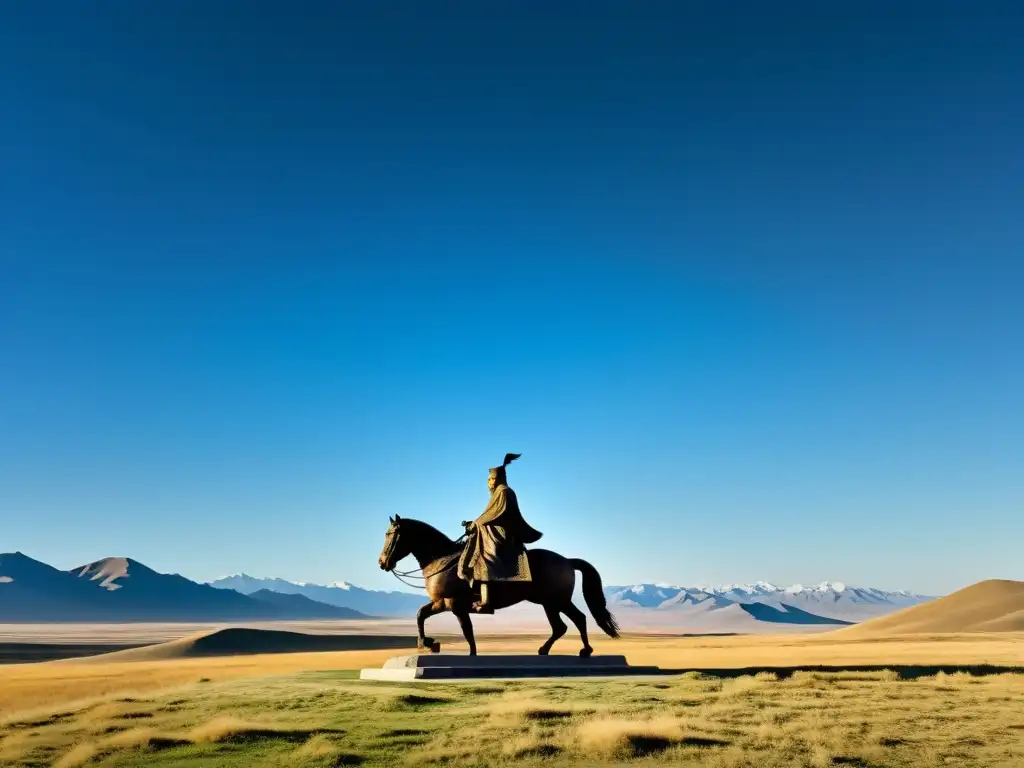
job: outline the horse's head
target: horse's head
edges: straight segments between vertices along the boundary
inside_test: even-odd
[[[399,562],[411,553],[411,546],[407,536],[403,541],[402,532],[402,519],[396,514],[390,521],[390,525],[386,533],[384,545],[378,560],[380,568],[385,571],[392,571]]]

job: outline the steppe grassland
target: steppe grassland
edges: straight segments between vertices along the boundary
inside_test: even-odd
[[[1024,667],[1024,633],[992,633],[984,635],[907,636],[880,640],[836,641],[825,635],[777,635],[714,637],[680,637],[637,635],[618,640],[592,639],[597,654],[624,653],[631,664],[659,666],[668,669],[697,669],[806,666],[907,665],[953,665],[986,664]],[[239,679],[292,675],[303,671],[355,669],[378,666],[401,651],[388,649],[321,653],[291,653],[178,659],[147,662],[118,663],[97,659],[39,664],[0,665],[0,721],[15,714],[53,707],[57,708],[190,686],[200,679],[216,682]],[[511,637],[481,641],[480,653],[533,653],[542,640],[538,637]],[[578,645],[578,637],[569,634],[557,644],[555,652],[573,653]],[[465,652],[465,644],[445,642],[444,651]]]
[[[738,766],[907,765],[1024,765],[1024,675],[941,675],[901,681],[895,672],[821,674],[799,673],[781,680],[768,673],[730,679],[689,674],[644,681],[570,681],[413,685],[367,683],[352,679],[355,668],[380,665],[396,650],[267,655],[125,663],[86,661],[0,667],[0,765],[10,766],[343,765],[488,764],[617,765],[640,759],[653,764]],[[632,664],[714,668],[824,664],[1023,664],[1024,637],[1012,633],[980,636],[907,637],[840,643],[823,636],[685,638],[639,637],[597,643],[599,653],[625,653]],[[530,652],[533,637],[487,642],[484,652]]]
[[[309,672],[274,678],[193,683],[172,693],[116,699],[7,719],[0,744],[0,764],[8,766],[225,766],[453,765],[617,765],[643,759],[645,764],[730,766],[936,766],[1009,766],[1024,763],[1024,675],[1006,674],[980,677],[958,674],[903,680],[893,671],[871,673],[796,673],[781,680],[771,673],[727,679],[692,674],[645,680],[391,684],[354,681],[351,672]]]

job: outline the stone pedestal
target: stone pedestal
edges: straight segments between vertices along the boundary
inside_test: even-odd
[[[417,654],[392,657],[379,669],[363,669],[359,678],[367,680],[402,681],[504,678],[592,677],[659,674],[659,667],[631,667],[622,655],[595,656],[588,658],[564,655],[482,655],[474,656],[454,654]]]

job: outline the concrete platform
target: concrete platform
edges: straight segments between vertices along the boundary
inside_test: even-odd
[[[632,675],[651,675],[660,673],[659,667],[631,667],[623,655],[594,656],[589,658],[564,655],[541,656],[537,655],[482,655],[474,656],[455,654],[416,654],[392,657],[379,669],[362,669],[359,679],[392,681],[516,678],[573,677],[598,677]]]

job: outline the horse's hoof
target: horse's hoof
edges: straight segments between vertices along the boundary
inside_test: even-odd
[[[538,655],[544,656],[548,655],[550,650],[549,648],[542,647],[538,649]]]
[[[440,643],[435,641],[436,642],[431,643],[430,648],[431,653],[435,654],[440,653],[441,645]]]
[[[591,657],[593,653],[593,649],[589,647],[584,647],[586,648],[581,649],[579,653],[579,657],[587,658]]]

